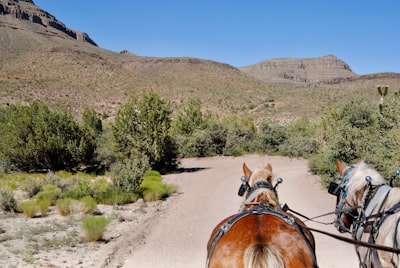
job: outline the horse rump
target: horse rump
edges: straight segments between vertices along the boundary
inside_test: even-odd
[[[259,268],[285,268],[285,266],[282,255],[280,253],[273,245],[259,244],[254,244],[246,249],[244,256],[244,267]]]

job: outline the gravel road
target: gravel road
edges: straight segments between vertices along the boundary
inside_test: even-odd
[[[307,160],[255,155],[247,155],[239,157],[217,157],[189,159],[182,160],[181,166],[184,170],[180,173],[172,174],[163,177],[167,182],[179,185],[179,194],[168,201],[168,208],[161,212],[147,227],[144,242],[132,252],[123,267],[128,268],[197,268],[205,266],[206,254],[206,245],[212,230],[222,219],[237,212],[242,200],[237,194],[242,174],[242,165],[244,161],[252,169],[258,168],[270,162],[276,175],[284,179],[278,190],[281,203],[287,203],[290,208],[310,217],[333,211],[335,203],[334,197],[329,195],[319,182],[319,177],[311,175],[308,171]],[[317,260],[320,268],[349,267],[358,267],[358,263],[353,246],[332,238],[314,232],[316,242]],[[324,225],[312,222],[305,222],[308,226],[339,234],[332,225]],[[319,219],[324,222],[331,222],[334,216],[330,215]]]

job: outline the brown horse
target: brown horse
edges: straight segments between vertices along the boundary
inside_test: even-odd
[[[250,268],[279,268],[284,267],[289,268],[318,267],[316,262],[314,236],[305,227],[304,223],[292,215],[283,211],[280,207],[276,187],[281,180],[274,186],[272,185],[274,177],[270,163],[264,168],[252,172],[244,162],[243,167],[244,177],[242,177],[243,184],[239,190],[239,195],[247,194],[239,213],[222,220],[214,229],[208,242],[207,248],[208,252],[206,267],[217,268],[227,267]]]
[[[374,169],[366,164],[363,160],[359,160],[356,164],[349,166],[337,159],[336,163],[341,179],[340,184],[331,183],[330,188],[330,192],[338,197],[335,214],[336,216],[335,220],[337,229],[342,232],[347,232],[351,233],[354,239],[378,245],[382,245],[391,248],[400,249],[400,188],[387,185],[383,177]],[[361,267],[399,267],[399,255],[390,252],[378,250],[370,248],[356,246],[356,252],[358,256]]]

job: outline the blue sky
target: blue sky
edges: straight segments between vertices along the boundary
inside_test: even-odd
[[[102,48],[117,52],[125,49],[140,56],[169,57],[192,57],[213,60],[239,67],[250,65],[267,59],[292,57],[297,58],[310,58],[333,55],[345,61],[357,75],[384,72],[400,72],[400,1],[396,0],[257,0],[123,0],[116,1],[88,0],[33,0],[36,5],[53,15],[71,29],[85,32]]]

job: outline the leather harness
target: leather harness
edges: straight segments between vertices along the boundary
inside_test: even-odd
[[[274,209],[269,206],[269,204],[261,202],[258,206],[249,209],[237,214],[225,222],[213,236],[207,249],[208,253],[207,257],[206,268],[208,268],[210,260],[218,243],[224,234],[226,234],[232,227],[235,223],[247,216],[252,214],[261,215],[272,215],[277,217],[281,219],[288,224],[295,227],[297,231],[303,238],[306,242],[307,246],[312,254],[313,258],[314,268],[318,268],[315,252],[315,248],[307,238],[304,232],[305,228],[301,225],[292,217],[286,214],[279,210]]]

